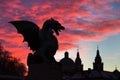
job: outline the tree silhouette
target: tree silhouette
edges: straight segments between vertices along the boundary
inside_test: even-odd
[[[26,68],[24,64],[19,62],[21,61],[20,60],[16,58],[11,56],[10,54],[12,54],[10,52],[5,50],[1,44],[0,42],[0,74],[3,75],[9,75],[20,76],[24,76],[26,72]]]

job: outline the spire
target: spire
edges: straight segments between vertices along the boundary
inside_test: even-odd
[[[100,57],[99,50],[99,46],[97,44],[97,53],[96,57]]]
[[[96,59],[101,61],[101,58],[98,45],[97,46],[97,52],[95,60]]]
[[[77,48],[77,53],[79,53],[79,48]]]
[[[118,69],[117,68],[117,64],[115,67],[114,73],[119,73]]]
[[[96,70],[103,70],[103,65],[102,60],[100,54],[98,44],[97,46],[97,51],[95,59],[95,62],[93,64],[93,69]]]
[[[77,55],[75,61],[76,64],[81,64],[81,61],[79,53],[79,49],[77,49]]]
[[[99,46],[97,44],[97,50],[99,50]]]
[[[80,58],[79,53],[78,51],[77,54],[77,58]]]
[[[115,70],[117,70],[117,64],[115,67]]]
[[[79,53],[79,49],[77,49],[77,58],[80,58]]]
[[[79,49],[77,49],[77,55],[75,61],[76,67],[76,69],[79,73],[79,71],[83,71],[83,66],[79,53]]]

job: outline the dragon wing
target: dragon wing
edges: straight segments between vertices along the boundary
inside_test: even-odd
[[[41,42],[39,34],[39,28],[35,23],[28,21],[13,21],[9,22],[9,23],[13,24],[16,28],[18,32],[19,33],[23,35],[24,39],[24,41],[27,41],[28,43],[28,47],[29,45],[30,49],[34,51],[38,49],[39,47],[40,49],[40,43],[41,45],[40,41]]]

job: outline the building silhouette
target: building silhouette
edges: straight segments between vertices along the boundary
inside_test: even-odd
[[[69,52],[66,51],[64,54],[64,58],[61,59],[59,63],[61,64],[57,65],[59,64],[56,65],[48,64],[43,65],[45,64],[35,64],[38,66],[30,65],[35,67],[33,69],[34,74],[31,74],[29,75],[32,75],[33,78],[33,75],[35,76],[35,78],[39,78],[38,80],[40,79],[43,80],[42,78],[45,77],[45,80],[50,80],[49,78],[56,76],[57,79],[61,80],[120,80],[120,73],[118,69],[117,70],[117,66],[113,72],[107,71],[104,70],[104,64],[102,60],[102,58],[100,54],[99,48],[97,47],[96,55],[93,63],[93,69],[89,68],[87,69],[89,70],[84,70],[84,66],[82,62],[82,60],[80,56],[79,50],[78,49],[77,54],[74,62],[69,56]],[[28,80],[32,80],[30,76],[30,79],[27,77],[21,77],[6,75],[0,75],[0,80]],[[35,75],[37,75],[40,77],[37,77]],[[39,72],[42,72],[40,75]],[[60,78],[58,77],[59,75],[60,77]],[[62,76],[62,79],[61,78]]]
[[[77,71],[83,71],[83,66],[79,53],[79,51],[77,51],[77,55],[75,61],[75,66]]]
[[[98,46],[97,49],[97,53],[95,58],[95,62],[93,64],[93,70],[103,71],[103,65],[101,57],[99,51]]]
[[[97,45],[97,49],[95,58],[93,64],[93,69],[88,68],[88,70],[83,70],[83,66],[82,61],[80,57],[79,51],[77,51],[77,55],[75,61],[75,63],[69,56],[69,54],[66,50],[64,58],[60,60],[60,62],[62,66],[63,78],[61,79],[66,80],[120,80],[120,73],[117,69],[117,66],[116,68],[113,72],[107,71],[104,70],[104,63],[102,61],[102,57],[100,56],[100,52],[98,47]]]

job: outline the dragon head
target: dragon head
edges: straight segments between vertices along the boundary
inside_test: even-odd
[[[54,31],[58,36],[60,31],[65,29],[60,23],[52,18],[50,20],[51,27],[53,31],[54,29]]]

